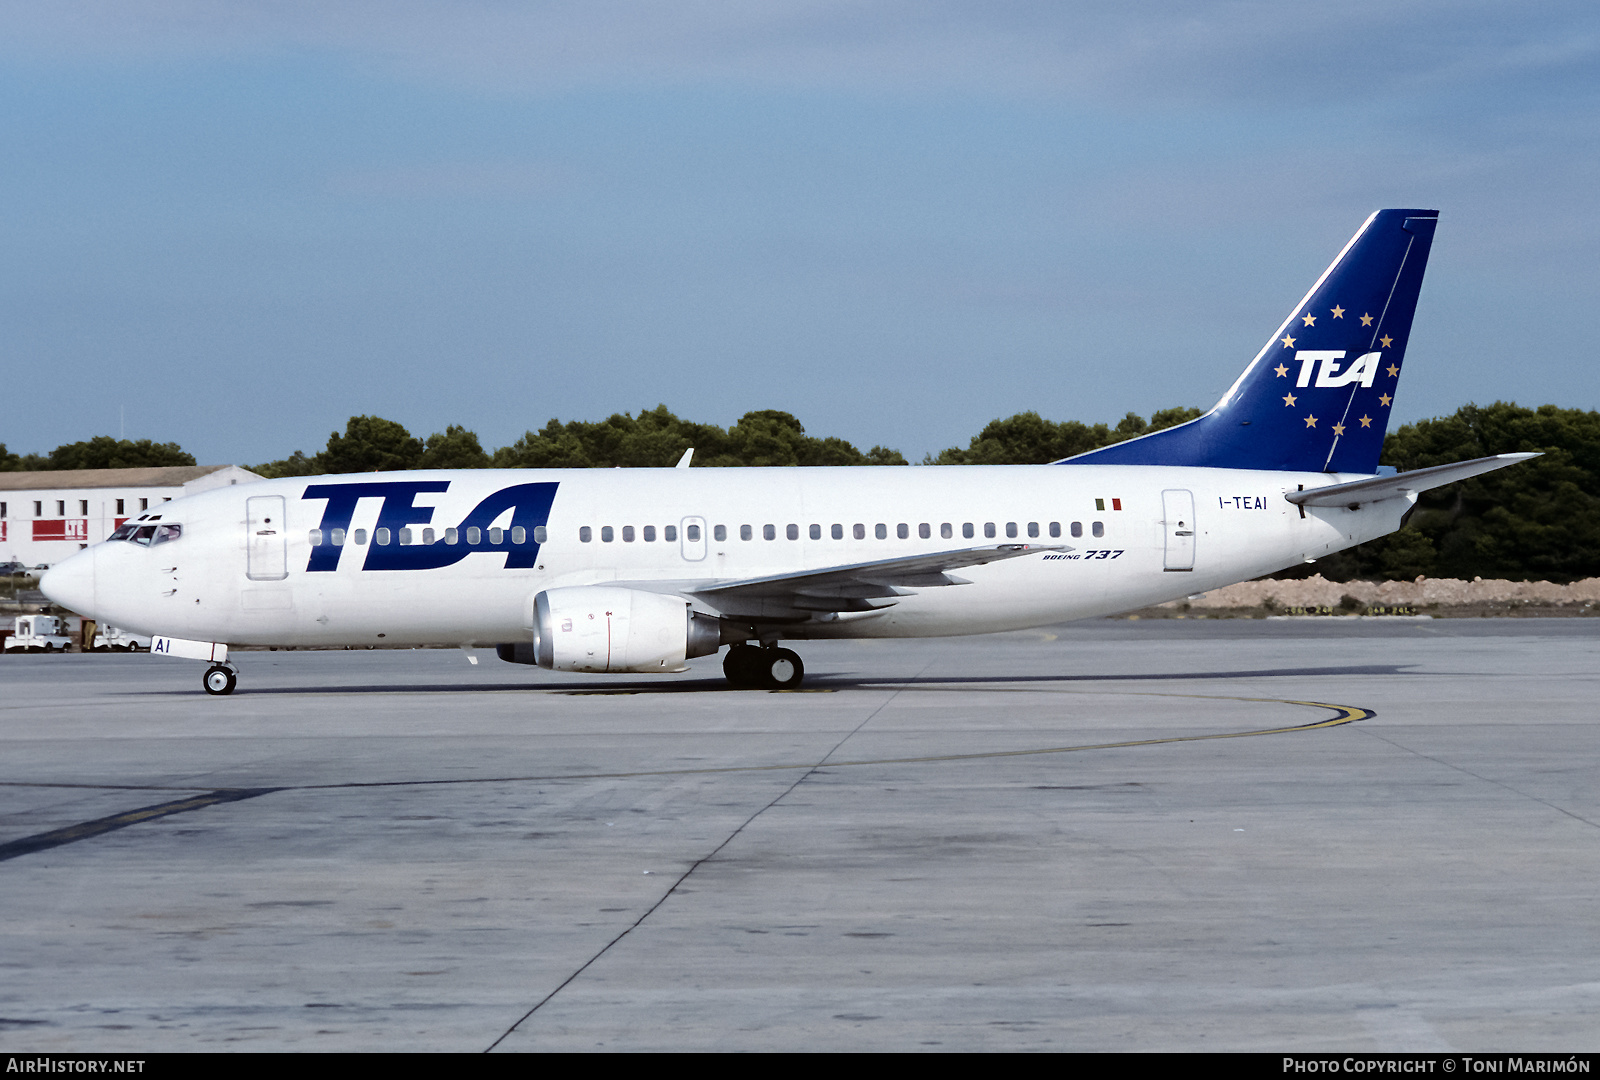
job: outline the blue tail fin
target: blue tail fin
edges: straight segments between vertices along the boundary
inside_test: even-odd
[[[1436,210],[1384,209],[1371,216],[1221,400],[1206,415],[1188,423],[1066,459],[1071,464],[1142,464],[1375,474],[1437,219]]]

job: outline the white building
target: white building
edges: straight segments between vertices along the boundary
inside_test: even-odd
[[[231,465],[11,472],[0,472],[0,562],[15,560],[30,566],[51,565],[82,548],[103,541],[123,522],[172,499],[218,487],[264,479],[250,471]]]

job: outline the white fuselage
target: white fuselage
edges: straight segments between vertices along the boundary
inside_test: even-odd
[[[775,626],[778,638],[937,636],[1009,630],[1128,610],[1245,580],[1372,539],[1397,529],[1412,499],[1390,499],[1360,507],[1299,509],[1283,494],[1353,477],[1201,468],[1059,465],[1055,466],[552,470],[480,470],[280,479],[215,490],[160,506],[162,522],[182,524],[181,538],[148,546],[122,540],[95,545],[59,566],[51,594],[88,615],[142,633],[244,645],[494,644],[526,639],[533,595],[550,588],[619,583],[649,591],[680,594],[708,613],[762,618],[761,601],[725,602],[696,590],[723,583],[1000,543],[1039,545],[1051,550],[960,570],[964,583],[909,589],[873,610],[811,614]],[[369,569],[379,538],[400,544],[399,529],[379,530],[383,497],[354,499],[336,549],[330,547],[326,497],[304,497],[313,486],[400,483],[443,487],[409,496],[411,542],[422,544],[424,527],[435,544],[505,488],[554,482],[544,541],[520,569],[508,552],[478,550],[432,569]],[[483,524],[511,535],[512,509]],[[320,540],[320,569],[308,569]]]

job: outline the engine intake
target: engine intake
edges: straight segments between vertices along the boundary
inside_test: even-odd
[[[608,586],[583,586],[545,590],[536,595],[533,605],[532,641],[499,644],[497,654],[502,660],[560,670],[587,672],[669,672],[686,670],[685,659],[716,653],[722,644],[747,640],[748,630],[711,615],[694,611],[683,597]]]

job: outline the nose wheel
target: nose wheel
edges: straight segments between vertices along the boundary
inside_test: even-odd
[[[236,673],[229,668],[216,664],[207,670],[203,678],[203,686],[208,695],[218,696],[231,694],[236,687],[237,679]]]
[[[792,689],[800,685],[804,676],[804,667],[800,657],[791,650],[780,648],[764,648],[743,644],[731,646],[724,660],[724,672],[730,684],[736,688]]]

